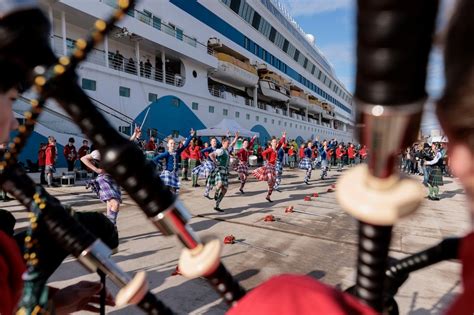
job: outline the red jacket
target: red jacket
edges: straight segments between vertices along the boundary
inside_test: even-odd
[[[244,162],[244,163],[248,161],[248,157],[253,153],[253,150],[254,138],[252,138],[249,143],[248,149],[241,148],[237,153],[236,155],[240,161]]]
[[[81,146],[78,152],[78,155],[79,159],[84,156],[87,155],[90,149],[90,147],[88,146],[82,145],[84,146]]]
[[[73,161],[75,161],[77,158],[77,152],[75,146],[73,145],[66,144],[64,147],[63,151],[64,157],[65,155],[66,160]]]
[[[186,160],[184,159],[189,159],[189,147],[185,149],[184,149],[181,154],[181,159]]]
[[[336,158],[340,159],[346,152],[343,148],[339,148],[339,146],[336,150]]]
[[[147,144],[146,145],[145,149],[148,151],[155,151],[157,148],[157,144],[153,141],[149,140]]]
[[[362,159],[365,159],[367,156],[367,149],[364,147],[360,149],[359,153]]]
[[[45,148],[40,148],[38,152],[38,166],[44,166],[45,164]]]
[[[348,157],[351,159],[355,158],[355,151],[353,147],[349,147],[348,150]]]
[[[299,156],[302,160],[305,156],[304,151],[305,149],[302,145],[299,149]]]
[[[278,149],[285,143],[285,139],[286,138],[282,137],[275,150],[271,147],[262,152],[262,156],[264,160],[265,160],[270,164],[275,165],[277,158],[278,153],[277,155]]]
[[[45,165],[55,165],[56,157],[57,156],[56,149],[55,145],[51,144],[48,144],[45,150]]]
[[[188,148],[189,152],[189,158],[193,160],[200,160],[201,158],[200,148],[199,146],[195,146],[192,148]]]

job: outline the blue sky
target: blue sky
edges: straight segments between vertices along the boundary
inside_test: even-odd
[[[355,24],[356,4],[356,0],[279,0],[288,10],[296,21],[306,33],[313,34],[315,38],[315,42],[317,46],[324,54],[333,66],[338,77],[352,94],[354,90],[355,66]],[[442,91],[444,83],[442,76],[443,71],[442,64],[442,57],[440,49],[435,49],[431,56],[430,64],[428,68],[428,80],[427,89],[430,96],[433,99],[440,95]],[[432,105],[428,104],[426,109],[422,127],[426,131],[439,128],[434,114]],[[441,6],[438,24],[440,29],[446,25],[447,17],[453,8],[454,0],[441,0]]]

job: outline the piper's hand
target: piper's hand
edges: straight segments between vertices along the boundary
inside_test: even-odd
[[[69,314],[78,311],[83,311],[98,312],[101,310],[96,306],[92,304],[100,304],[100,298],[99,293],[103,286],[99,283],[86,281],[82,281],[78,283],[59,290],[54,294],[53,298],[56,314]],[[106,305],[115,306],[114,298],[107,292],[106,301]]]
[[[190,135],[194,137],[194,136],[196,132],[193,128],[191,128],[190,133]]]
[[[237,130],[235,133],[235,138],[238,138],[239,134],[239,133]]]
[[[282,134],[283,137],[286,137],[286,132],[285,130]]]
[[[255,135],[251,138],[254,139],[258,138],[257,137],[257,135]]]

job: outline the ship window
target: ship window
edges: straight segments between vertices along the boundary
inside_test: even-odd
[[[311,73],[311,74],[315,75],[314,74],[316,67],[313,63]]]
[[[268,118],[264,117],[264,123],[267,123],[267,119]]]
[[[287,39],[285,39],[284,42],[283,47],[283,51],[286,53],[288,51],[289,43]]]
[[[256,121],[259,121],[259,116],[255,116]]]
[[[155,16],[153,16],[152,21],[152,26],[157,29],[160,30],[161,30],[161,19]]]
[[[209,106],[209,110],[208,108],[209,112],[210,113],[214,113],[214,106]]]
[[[249,23],[253,22],[252,21],[254,11],[251,6],[250,6],[246,3],[244,3],[242,7],[241,13],[240,15]]]
[[[119,95],[122,97],[130,97],[130,88],[121,86],[119,88]]]
[[[287,126],[287,122],[284,122],[284,126],[286,127]]]
[[[195,79],[197,77],[197,73],[194,69],[192,73],[192,74]]]
[[[253,17],[252,26],[256,29],[258,29],[261,21],[261,17],[259,13],[255,12]],[[240,3],[240,0],[239,1]]]
[[[235,117],[238,118],[240,117],[240,113],[239,112],[235,112]]]
[[[290,127],[292,127],[292,123],[290,123]]]
[[[246,119],[249,120],[250,120],[250,114],[246,114]]]
[[[239,12],[240,7],[241,3],[241,0],[232,0],[230,4],[230,8],[236,13],[238,14]]]
[[[274,124],[274,119],[272,119],[272,124]]]
[[[96,81],[94,80],[92,80],[84,78],[82,80],[82,88],[85,90],[96,91]]]
[[[269,36],[269,40],[272,42],[274,42],[276,35],[276,29],[272,27],[271,28]]]
[[[228,116],[228,109],[223,109],[223,114],[224,116]]]
[[[198,110],[198,103],[196,102],[192,102],[192,109],[194,110]]]
[[[151,102],[155,102],[157,100],[158,96],[158,95],[153,93],[149,93],[148,96],[148,101]]]
[[[278,123],[278,125],[281,125],[281,120],[279,120]]]
[[[303,67],[306,68],[308,64],[308,60],[305,56],[304,60]]]
[[[322,72],[319,70],[318,71],[318,79],[321,79]]]
[[[299,50],[296,49],[293,59],[296,61],[298,61],[300,53]]]

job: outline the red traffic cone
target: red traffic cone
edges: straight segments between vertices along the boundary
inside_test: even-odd
[[[311,196],[305,196],[304,199],[304,201],[311,201]]]
[[[314,194],[313,192],[313,197],[319,197],[319,195],[316,191]]]
[[[275,221],[275,217],[272,215],[268,215],[264,217],[264,222],[270,222]]]
[[[232,235],[227,235],[229,236],[225,236],[224,240],[224,244],[234,244],[235,242],[235,237]]]
[[[182,275],[182,274],[179,269],[179,266],[176,266],[175,270],[173,271],[171,275],[173,276],[178,275]]]

